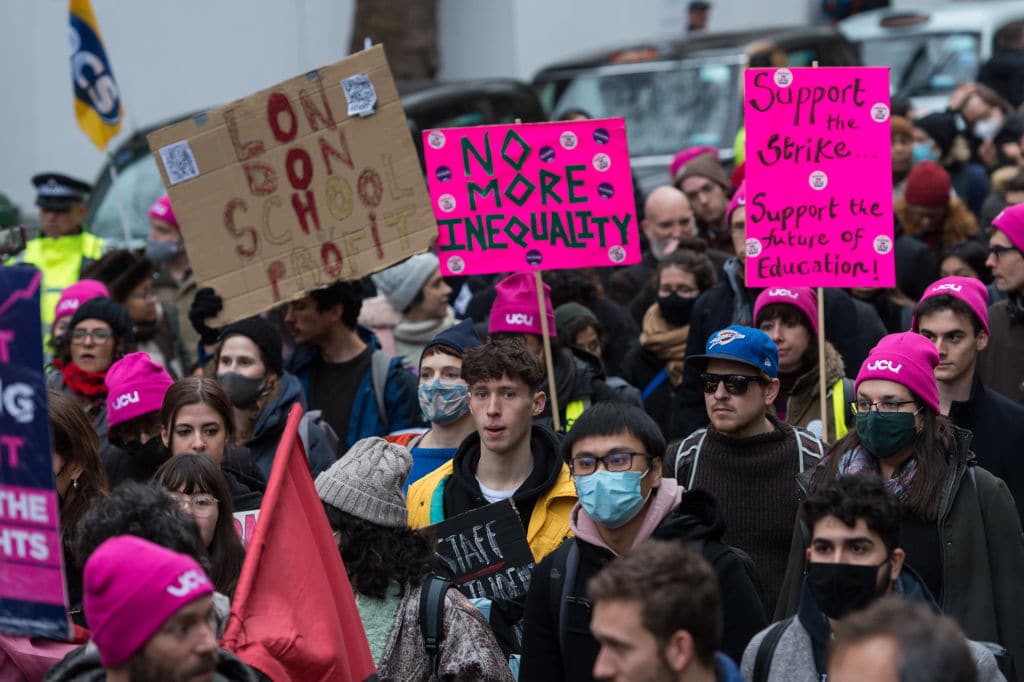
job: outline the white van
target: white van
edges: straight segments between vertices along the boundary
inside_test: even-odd
[[[975,80],[980,67],[992,54],[993,39],[998,31],[1008,23],[1024,20],[1024,0],[978,0],[971,2],[958,2],[869,11],[841,21],[838,26],[845,37],[859,47],[861,61],[866,65],[891,67],[891,93],[893,97],[910,98],[918,112],[927,113],[944,109],[951,93],[957,85]]]

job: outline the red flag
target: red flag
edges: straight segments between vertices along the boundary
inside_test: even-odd
[[[253,539],[249,544],[222,646],[275,680],[333,680],[357,682],[375,678],[375,667],[347,575],[308,467],[304,450],[297,431],[303,410],[297,403],[292,409],[276,454]]]

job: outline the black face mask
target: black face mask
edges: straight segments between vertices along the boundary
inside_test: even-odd
[[[660,313],[665,320],[669,324],[675,327],[681,327],[689,324],[693,307],[696,299],[694,298],[684,298],[675,293],[665,296],[659,296],[657,299]]]
[[[885,592],[889,584],[887,580],[878,581],[878,569],[889,562],[888,557],[881,565],[860,565],[837,563],[823,563],[811,562],[808,566],[806,576],[808,587],[822,612],[831,619],[838,620],[850,613],[864,608]]]
[[[159,436],[155,436],[144,443],[138,440],[130,441],[124,444],[123,450],[132,458],[137,461],[159,461],[167,456],[167,450]]]

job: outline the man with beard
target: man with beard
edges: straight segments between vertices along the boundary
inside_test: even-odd
[[[641,228],[649,245],[640,262],[618,270],[610,276],[606,295],[626,307],[644,287],[653,275],[659,261],[674,251],[682,238],[695,236],[693,212],[685,195],[677,188],[666,185],[657,187],[648,194],[644,204],[644,215],[641,221]]]
[[[95,648],[88,645],[73,652],[47,677],[51,680],[106,680],[110,682],[176,682],[237,680],[247,682],[258,680],[254,671],[231,654],[219,648],[213,625],[213,585],[199,564],[193,559],[134,536],[124,535],[109,539],[99,546],[86,562],[84,608]]]
[[[742,678],[734,662],[718,651],[722,628],[719,590],[712,567],[695,552],[680,542],[647,540],[626,555],[612,561],[588,583],[588,595],[592,604],[591,630],[601,646],[593,667],[594,679],[620,682],[739,682]]]
[[[905,562],[905,551],[899,547],[900,515],[898,503],[880,478],[860,474],[842,476],[808,497],[802,508],[802,521],[811,531],[811,541],[804,554],[807,562],[799,609],[793,618],[777,622],[754,637],[744,652],[742,664],[743,679],[757,681],[817,682],[825,678],[827,670],[827,651],[836,629],[847,615],[862,610],[876,600],[891,594],[925,604],[938,613],[938,607],[924,583]],[[983,645],[968,642],[980,673],[977,680],[1003,680],[994,657]]]

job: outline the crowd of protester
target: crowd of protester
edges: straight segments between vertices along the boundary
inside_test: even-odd
[[[421,253],[360,281],[341,281],[313,290],[273,312],[217,327],[221,297],[195,283],[170,199],[155,202],[146,251],[96,251],[92,242],[44,266],[48,404],[70,614],[85,645],[33,642],[38,660],[50,660],[48,679],[181,679],[190,674],[244,680],[264,677],[218,645],[247,553],[232,523],[234,512],[260,509],[292,404],[304,407],[299,436],[382,680],[750,679],[754,680],[882,679],[879,666],[918,666],[936,680],[1024,680],[1024,612],[1019,581],[1024,572],[1024,352],[1024,118],[998,92],[979,82],[958,88],[945,111],[921,115],[895,104],[891,125],[896,287],[825,290],[823,312],[814,290],[782,284],[762,290],[744,283],[746,192],[742,168],[724,168],[713,148],[683,149],[642,205],[643,260],[623,268],[544,272],[545,326],[541,322],[533,273],[444,278],[434,253]],[[528,592],[519,601],[480,603],[452,588],[443,597],[444,638],[437,657],[425,649],[420,596],[443,568],[419,529],[505,499],[513,501],[535,562]],[[36,177],[45,239],[81,238],[80,207],[88,187],[59,174]],[[3,637],[4,665],[31,680],[23,646]]]

